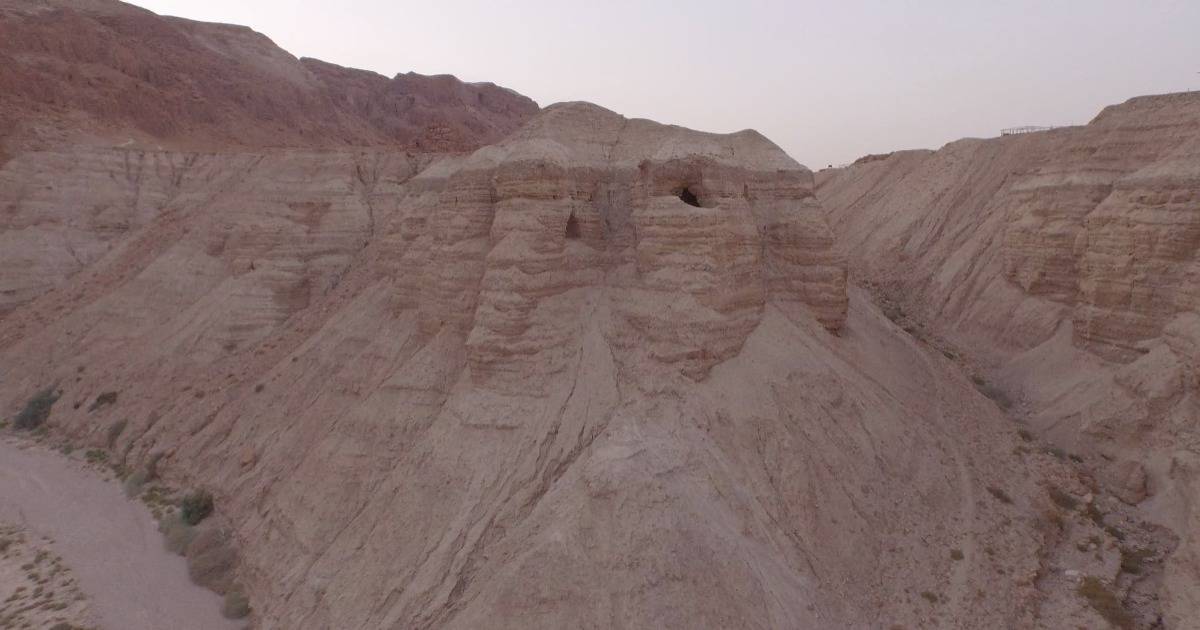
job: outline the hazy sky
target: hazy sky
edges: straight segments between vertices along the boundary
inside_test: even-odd
[[[756,128],[812,169],[847,162],[867,153],[940,145],[963,136],[994,136],[1003,126],[1084,124],[1104,106],[1136,95],[1200,89],[1200,0],[977,1],[859,2],[664,0],[585,2],[571,0],[135,0],[136,4],[164,14],[247,25],[264,33],[289,52],[390,75],[400,72],[451,73],[466,81],[490,81],[513,88],[543,105],[565,100],[588,100],[625,114],[717,132]]]

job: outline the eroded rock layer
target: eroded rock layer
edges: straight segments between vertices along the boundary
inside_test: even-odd
[[[1200,451],[1200,373],[1196,372],[1200,332],[1198,271],[1200,263],[1200,92],[1136,98],[1106,109],[1088,125],[989,140],[961,140],[936,151],[903,152],[818,174],[818,194],[856,274],[879,285],[882,292],[901,305],[897,310],[974,360],[1019,405],[1015,413],[1061,446],[1090,453],[1112,492],[1142,506],[1150,520],[1166,525],[1184,540],[1166,570],[1164,618],[1169,628],[1187,628],[1200,601],[1199,511],[1195,509],[1196,465]]]
[[[16,297],[0,325],[0,364],[21,366],[0,379],[0,399],[8,410],[48,383],[63,390],[50,430],[82,443],[103,443],[113,422],[128,420],[113,457],[133,468],[152,458],[174,484],[210,487],[241,548],[241,573],[263,628],[575,627],[863,627],[934,624],[1030,625],[1038,614],[1036,492],[1007,445],[1015,439],[994,408],[943,358],[906,339],[851,287],[812,189],[812,175],[755,132],[710,135],[623,117],[589,104],[551,106],[506,140],[466,156],[412,157],[402,152],[289,150],[206,154],[120,150],[19,154],[0,175],[8,190],[23,190],[13,230],[49,221],[61,243],[60,267],[26,264],[9,286],[43,277],[42,288]],[[70,256],[71,238],[112,222],[123,226]],[[49,164],[65,173],[56,182],[36,183]],[[91,400],[112,390],[117,402],[92,410]]]
[[[465,83],[447,75],[400,74],[391,79],[369,72],[339,67],[313,59],[297,59],[260,34],[245,27],[164,17],[115,0],[0,0],[0,159],[30,147],[43,147],[86,138],[152,147],[185,145],[191,148],[394,146],[423,152],[468,151],[503,138],[539,109],[531,99],[492,84]]]

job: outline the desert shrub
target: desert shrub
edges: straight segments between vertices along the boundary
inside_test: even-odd
[[[887,159],[894,154],[890,152],[885,154],[867,154],[855,160],[852,164],[854,166]]]
[[[903,309],[900,305],[888,302],[883,307],[883,313],[891,322],[899,324],[905,317],[905,313]]]
[[[193,526],[199,523],[209,516],[214,511],[214,501],[211,493],[205,490],[196,490],[183,498],[180,504],[180,514],[185,523]]]
[[[1123,602],[1101,581],[1097,578],[1089,576],[1084,578],[1078,587],[1077,591],[1099,615],[1115,627],[1123,629],[1132,628],[1134,623],[1133,619],[1124,606]]]
[[[241,619],[246,617],[250,614],[251,608],[248,597],[236,587],[225,594],[222,609],[222,615],[229,619]]]
[[[55,391],[53,386],[39,391],[28,401],[26,405],[13,420],[15,428],[23,430],[33,430],[41,426],[49,416],[53,405],[59,398],[61,394]]]
[[[164,455],[162,452],[158,452],[151,455],[147,461],[145,466],[145,470],[147,475],[147,481],[153,481],[157,479],[159,475],[158,467],[160,462]]]
[[[109,428],[106,435],[106,444],[109,449],[112,449],[128,424],[127,420],[123,419],[113,423]]]
[[[105,462],[108,458],[108,452],[102,449],[89,449],[85,454],[86,459],[89,463],[98,464]]]
[[[1145,561],[1153,555],[1153,551],[1146,549],[1133,549],[1126,547],[1121,547],[1120,551],[1121,555],[1121,560],[1120,564],[1121,570],[1127,573],[1135,575],[1141,574],[1143,570]]]
[[[128,476],[123,483],[123,488],[126,495],[131,498],[139,496],[144,486],[148,479],[148,475],[144,469],[136,471]]]
[[[1031,442],[1034,438],[1031,432],[1025,429],[1019,429],[1018,432],[1018,436],[1023,440],[1027,442]]]
[[[1042,517],[1038,524],[1044,524],[1049,528],[1046,533],[1060,533],[1066,529],[1066,522],[1061,512],[1053,508],[1045,508],[1041,513]]]
[[[959,549],[952,549],[950,552],[950,556],[952,560],[957,561],[961,561],[964,557],[964,553]]]
[[[195,529],[184,521],[178,513],[172,513],[167,515],[160,521],[159,530],[164,536],[164,544],[167,550],[183,556],[196,536]]]
[[[1056,487],[1047,488],[1047,492],[1052,501],[1060,507],[1067,510],[1074,510],[1078,505],[1078,500],[1070,494]]]
[[[229,592],[233,587],[234,574],[237,564],[237,554],[226,533],[216,528],[201,527],[187,548],[188,565],[189,575],[194,583],[219,593]]]
[[[930,591],[924,591],[919,595],[925,599],[932,604],[936,604],[938,601],[938,596]]]
[[[1006,504],[1010,504],[1013,502],[1011,498],[1003,489],[990,486],[987,489],[996,499]]]
[[[972,379],[978,391],[991,400],[1002,410],[1006,411],[1012,407],[1012,400],[1004,391],[988,383],[978,376]]]
[[[104,392],[97,396],[97,397],[89,407],[87,412],[93,412],[102,407],[115,404],[117,400],[118,393],[114,391],[107,392]]]
[[[110,468],[116,477],[123,482],[126,480],[130,472],[122,462],[118,461],[112,461],[110,464]]]

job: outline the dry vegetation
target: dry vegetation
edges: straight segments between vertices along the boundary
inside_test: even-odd
[[[0,525],[0,617],[0,629],[45,628],[91,628],[93,623],[87,598],[79,589],[71,572],[62,559],[51,551],[51,541],[35,537],[21,528],[10,525]]]

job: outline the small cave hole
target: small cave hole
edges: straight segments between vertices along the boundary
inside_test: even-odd
[[[679,199],[690,206],[697,207],[701,207],[700,203],[697,197],[690,189],[691,188],[685,186],[680,191],[678,195]]]
[[[568,219],[565,230],[565,237],[568,239],[578,239],[581,237],[581,233],[578,220],[572,212]]]

